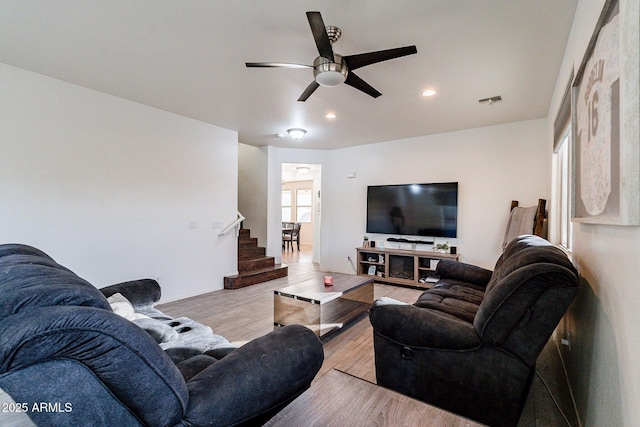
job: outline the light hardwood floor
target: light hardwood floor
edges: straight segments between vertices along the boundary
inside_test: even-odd
[[[159,309],[174,317],[186,316],[211,327],[215,333],[222,335],[231,341],[240,344],[266,334],[273,330],[273,290],[325,275],[311,261],[311,251],[301,251],[283,251],[283,262],[289,265],[289,273],[287,277],[235,290],[220,290],[194,297],[160,305]],[[324,340],[325,360],[314,382],[334,368],[366,380],[375,384],[375,371],[373,351],[373,330],[366,315]],[[517,427],[534,427],[567,426],[541,380],[535,377],[522,417]],[[568,389],[555,343],[550,342],[545,348],[538,361],[537,369],[548,384],[560,406],[568,417],[571,426],[578,426],[572,406]],[[375,298],[387,296],[413,304],[422,291],[408,288],[376,284],[374,290]]]

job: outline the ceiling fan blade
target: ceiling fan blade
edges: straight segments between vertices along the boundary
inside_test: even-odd
[[[311,83],[310,83],[302,94],[298,99],[297,101],[303,102],[307,100],[307,99],[319,86],[319,85],[315,80]]]
[[[417,53],[417,49],[415,45],[410,46],[371,52],[360,54],[345,56],[343,58],[350,70],[352,70],[376,63],[400,57]]]
[[[307,12],[306,14],[311,28],[312,34],[320,55],[332,62],[334,62],[334,55],[330,40],[327,34],[325,25],[320,12]]]
[[[382,94],[375,89],[359,77],[350,71],[344,83],[353,87],[369,95],[374,98],[381,96]]]
[[[246,62],[245,65],[249,68],[256,67],[263,68],[267,68],[271,67],[276,68],[314,68],[309,65],[291,63],[271,62]]]

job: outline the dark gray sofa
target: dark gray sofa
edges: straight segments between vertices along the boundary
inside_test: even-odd
[[[535,370],[536,359],[577,292],[578,276],[574,267],[563,252],[539,236],[519,236],[508,244],[493,271],[456,261],[442,260],[436,268],[441,280],[423,293],[412,306],[384,298],[375,302],[370,311],[370,320],[373,326],[377,383],[450,411],[491,426],[515,426],[521,414]]]
[[[284,327],[235,349],[224,339],[206,350],[176,345],[165,352],[151,335],[132,322],[114,313],[104,294],[38,249],[23,244],[0,245],[0,391],[15,401],[9,408],[23,412],[38,426],[195,426],[260,425],[309,387],[323,361],[322,344],[311,330],[298,325]],[[153,314],[153,301],[158,299],[160,290],[155,282],[146,280],[122,284],[104,289],[106,294],[124,293],[139,310],[146,307],[149,314]]]

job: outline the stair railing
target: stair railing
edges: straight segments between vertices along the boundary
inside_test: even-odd
[[[223,229],[218,233],[218,236],[222,236],[226,234],[230,231],[235,228],[237,232],[238,228],[239,230],[240,223],[246,219],[238,210],[237,212],[237,219],[235,220]]]

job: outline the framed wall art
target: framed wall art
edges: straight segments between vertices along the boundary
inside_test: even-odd
[[[621,103],[622,89],[621,83],[624,78],[622,35],[621,15],[618,0],[611,0],[606,3],[583,60],[574,80],[572,92],[573,183],[572,221],[587,223],[623,225],[640,225],[640,175],[638,157],[638,139],[626,136],[623,131],[625,116]]]

